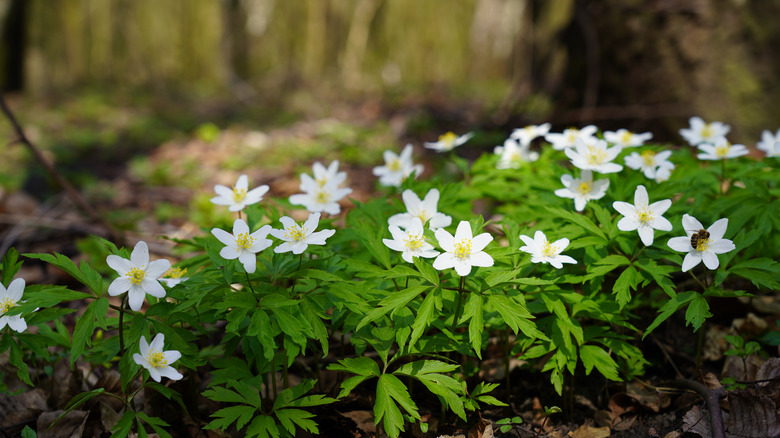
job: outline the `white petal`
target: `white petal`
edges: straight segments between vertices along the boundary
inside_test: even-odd
[[[145,336],[141,336],[139,340],[139,348],[142,358],[144,358],[148,355],[149,351],[149,344]]]
[[[682,252],[688,252],[692,250],[690,242],[690,238],[686,237],[675,237],[668,240],[667,244],[672,250]]]
[[[17,314],[8,318],[7,323],[10,328],[20,333],[24,332],[27,328],[27,324],[25,320],[21,316]]]
[[[442,228],[450,226],[452,222],[452,218],[449,216],[438,212],[429,219],[428,224],[430,229],[435,229]]]
[[[714,241],[722,239],[727,229],[728,223],[728,218],[723,218],[718,220],[710,226],[707,230],[710,234],[710,240]]]
[[[711,239],[708,250],[716,254],[720,254],[728,252],[734,250],[735,246],[731,240],[725,239],[720,239],[722,240],[712,241]]]
[[[311,233],[317,228],[321,215],[318,211],[314,213],[310,214],[308,218],[303,225],[307,233]]]
[[[472,238],[472,252],[478,252],[483,250],[494,238],[488,233],[482,233]]]
[[[670,207],[672,202],[669,198],[664,200],[658,201],[649,205],[649,208],[654,214],[659,216],[664,214]]]
[[[169,260],[165,259],[160,259],[153,261],[151,261],[145,271],[145,278],[155,279],[158,278],[171,268],[171,264]]]
[[[446,252],[437,256],[432,265],[435,269],[439,270],[443,270],[448,269],[454,267],[456,258],[450,253]]]
[[[128,304],[130,308],[134,311],[139,311],[143,304],[145,298],[145,294],[142,290],[138,291],[137,289],[131,287],[131,288],[128,292]]]
[[[159,383],[161,380],[161,376],[157,367],[149,366],[151,367],[147,367],[147,369],[152,379]]]
[[[107,264],[113,269],[120,275],[124,275],[131,270],[133,266],[130,260],[123,258],[117,255],[109,255],[106,260]]]
[[[139,241],[135,246],[131,254],[131,258],[130,260],[134,267],[141,267],[147,265],[149,262],[149,254],[148,245],[143,241]]]
[[[240,175],[237,180],[235,187],[236,189],[241,190],[241,189],[246,190],[248,187],[248,179],[247,175]]]
[[[673,227],[670,221],[665,218],[661,216],[656,216],[648,225],[655,229],[662,231],[672,231]]]
[[[634,198],[634,206],[645,206],[649,204],[649,199],[648,194],[646,188],[642,185],[638,185],[635,191]]]
[[[131,285],[131,279],[125,276],[121,276],[112,281],[108,289],[108,294],[111,296],[116,296],[121,294],[129,290]]]
[[[256,254],[246,251],[242,251],[238,258],[247,273],[254,273],[256,269]]]
[[[683,261],[682,266],[682,272],[686,272],[700,263],[702,259],[700,254],[695,251],[686,254]]]
[[[632,231],[638,229],[640,224],[634,217],[626,216],[619,220],[617,226],[619,230],[624,231]]]
[[[148,279],[143,279],[142,282],[142,286],[146,293],[153,296],[157,298],[163,298],[166,294],[165,290],[160,283],[156,280]]]
[[[274,250],[275,253],[283,253],[288,252],[292,250],[292,243],[290,242],[285,242],[275,247]]]
[[[717,269],[719,265],[719,260],[716,254],[710,251],[704,251],[701,256],[702,260],[707,268],[713,270]]]
[[[235,246],[226,246],[220,250],[220,256],[223,258],[227,260],[231,260],[236,259],[239,255],[239,249]]]
[[[323,245],[326,243],[326,239],[334,235],[336,231],[333,229],[325,229],[327,230],[322,230],[311,234],[306,240],[307,244],[319,245]]]
[[[135,362],[135,363],[144,367],[147,367],[147,363],[141,355],[137,353],[134,353],[133,355],[133,359]]]
[[[466,276],[470,273],[472,266],[471,264],[467,262],[460,259],[454,259],[454,268],[456,272],[459,276]]]
[[[440,196],[438,189],[433,189],[429,190],[422,202],[422,209],[429,211],[436,211],[438,203]]]
[[[217,228],[215,228],[210,231],[222,244],[227,245],[231,245],[235,244],[235,237],[231,234],[224,230]]]
[[[619,201],[615,201],[613,204],[613,208],[619,213],[625,217],[630,218],[634,218],[636,215],[636,207],[633,205],[626,202]]]
[[[639,235],[642,242],[645,246],[649,246],[653,244],[654,232],[652,228],[648,226],[639,226],[638,231]]]
[[[435,236],[441,248],[448,253],[454,251],[454,237],[448,232],[442,228],[440,228],[435,231]]]
[[[570,242],[569,239],[565,238],[561,238],[552,243],[552,246],[558,248],[558,254],[562,251],[566,248],[567,248]]]
[[[484,252],[480,251],[472,254],[469,258],[469,263],[474,266],[481,267],[486,267],[493,266],[494,262],[493,258],[488,254]]]
[[[689,236],[700,229],[704,228],[702,224],[694,217],[684,213],[682,220],[682,224],[684,229]]]
[[[179,380],[183,378],[183,375],[173,368],[169,366],[165,367],[157,369],[161,377],[165,377],[171,380]]]
[[[402,193],[402,197],[404,204],[408,211],[418,210],[421,206],[421,202],[418,196],[411,190],[407,189]]]
[[[22,278],[15,278],[9,285],[6,292],[8,296],[12,301],[17,302],[22,298],[23,292],[25,285],[25,280]]]

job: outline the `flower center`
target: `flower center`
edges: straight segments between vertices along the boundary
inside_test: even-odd
[[[324,187],[327,183],[328,182],[328,178],[326,177],[324,178],[319,178],[315,180],[317,184],[320,188]]]
[[[16,302],[9,297],[7,297],[0,301],[0,315],[4,314],[10,310],[10,309],[16,305]]]
[[[240,249],[245,249],[249,250],[252,246],[254,242],[254,238],[247,233],[242,233],[236,236],[236,246]]]
[[[590,183],[588,182],[585,181],[581,182],[578,189],[579,193],[584,195],[585,194],[590,193],[592,188]]]
[[[302,226],[298,226],[297,224],[292,224],[286,231],[286,237],[294,241],[301,241],[305,240],[307,233],[306,228]]]
[[[542,247],[542,252],[543,256],[548,257],[555,257],[558,253],[558,248],[547,241],[545,239],[545,241]]]
[[[329,191],[325,190],[318,190],[315,196],[316,201],[320,203],[327,203],[331,200],[331,195]]]
[[[396,172],[400,170],[401,170],[401,165],[400,161],[396,157],[389,162],[387,166],[390,171]]]
[[[405,239],[405,245],[408,250],[417,250],[422,247],[424,241],[421,234],[413,234],[409,233]]]
[[[182,269],[177,267],[175,267],[170,269],[167,273],[166,277],[168,278],[172,278],[176,279],[181,278],[186,274],[187,270],[187,268]]]
[[[234,202],[238,203],[242,202],[245,198],[247,193],[247,189],[243,188],[239,189],[234,187],[233,192]]]
[[[158,368],[159,367],[164,367],[168,365],[168,363],[163,352],[154,350],[150,350],[146,358],[152,367]]]
[[[426,211],[428,210],[420,210],[415,214],[413,214],[413,216],[418,217],[421,221],[423,225],[430,219],[432,215],[431,215]]]
[[[131,284],[136,285],[140,285],[145,276],[145,273],[143,269],[137,267],[133,267],[126,275],[126,276],[130,277]]]
[[[625,131],[621,136],[620,138],[620,142],[623,144],[629,144],[633,136],[633,133],[630,131]]]
[[[654,215],[652,211],[646,206],[637,207],[637,219],[640,223],[644,224],[648,223],[654,219]]]
[[[646,150],[648,151],[643,151],[641,154],[643,165],[646,167],[651,167],[655,165],[655,156],[656,154],[652,151]]]
[[[716,146],[715,151],[717,156],[721,158],[723,158],[727,156],[730,150],[730,145],[719,145],[721,146]]]
[[[701,132],[701,137],[704,138],[709,138],[712,136],[713,132],[712,133],[712,128],[708,122],[707,124],[706,124],[702,127]]]
[[[699,252],[703,252],[707,251],[709,246],[710,242],[709,238],[705,237],[700,237],[697,245],[695,249]]]
[[[439,137],[439,142],[441,142],[448,148],[452,148],[453,144],[457,138],[457,135],[452,132],[447,132]]]
[[[592,146],[588,146],[588,150],[585,156],[588,163],[592,165],[597,165],[603,163],[606,158],[606,151],[600,148]]]
[[[454,244],[454,249],[453,254],[457,257],[461,259],[465,259],[469,257],[471,253],[472,248],[472,244],[471,239],[462,239],[462,240]]]
[[[521,156],[519,152],[515,151],[510,154],[509,159],[511,161],[521,161]]]

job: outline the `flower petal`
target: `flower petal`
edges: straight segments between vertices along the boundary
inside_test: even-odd
[[[157,279],[158,278],[171,268],[171,264],[169,260],[165,259],[160,259],[151,261],[145,271],[145,278]]]
[[[435,269],[439,270],[443,270],[448,269],[454,267],[456,258],[450,252],[446,252],[437,256],[432,265]]]
[[[722,240],[712,241],[711,239],[708,250],[716,254],[720,254],[725,253],[731,251],[735,249],[735,245],[731,240],[725,239],[720,239]]]
[[[719,260],[716,254],[710,251],[704,251],[701,256],[702,260],[707,268],[713,270],[717,269],[719,265]]]
[[[143,304],[145,297],[145,293],[141,290],[136,289],[131,287],[128,293],[128,304],[130,308],[134,311],[139,311]]]
[[[695,232],[696,232],[700,229],[704,229],[703,225],[694,217],[684,213],[682,220],[682,224],[684,229],[689,237]]]
[[[157,298],[161,298],[165,297],[166,292],[164,288],[157,280],[149,279],[144,279],[141,284],[145,292]]]
[[[647,226],[639,226],[638,231],[639,235],[642,242],[646,247],[652,245],[654,238],[654,231],[651,227]]]
[[[149,262],[149,254],[148,245],[143,241],[139,241],[135,246],[132,252],[130,261],[134,267],[141,267],[147,265]]]
[[[682,252],[688,252],[692,250],[690,242],[690,238],[680,236],[682,237],[675,237],[668,240],[667,244],[672,250]]]
[[[481,251],[472,254],[469,258],[469,263],[474,266],[481,267],[488,267],[494,265],[494,261],[492,257],[485,252]]]
[[[23,293],[25,285],[25,280],[22,278],[15,278],[9,285],[7,289],[7,295],[12,301],[17,302],[22,298]]]
[[[124,275],[131,270],[133,266],[130,260],[123,258],[117,255],[109,255],[106,260],[107,264],[113,269],[120,275]]]
[[[482,233],[472,238],[472,252],[477,252],[481,251],[493,240],[493,236],[488,233]]]
[[[454,237],[447,231],[442,228],[440,228],[435,231],[435,236],[440,246],[445,252],[449,253],[454,251]]]
[[[728,218],[722,218],[713,223],[707,230],[710,234],[709,241],[716,241],[722,239],[727,229],[728,223]]]
[[[128,291],[131,285],[131,279],[125,276],[121,276],[112,281],[108,289],[108,294],[111,296],[116,296]]]
[[[686,254],[683,261],[682,266],[682,272],[686,272],[700,263],[702,259],[700,253],[694,251]]]

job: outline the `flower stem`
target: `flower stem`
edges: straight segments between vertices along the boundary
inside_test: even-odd
[[[253,295],[255,292],[251,284],[251,279],[250,281],[249,273],[247,272],[245,272],[247,280],[247,284],[251,291]]]
[[[726,172],[725,160],[726,159],[722,159],[721,162],[721,180],[720,189],[721,195],[725,195]]]
[[[122,302],[119,308],[119,323],[118,321],[119,339],[120,347],[119,356],[123,356],[125,349],[123,333],[124,324],[123,323],[124,315],[125,311],[124,310],[127,303],[128,297],[126,293],[122,300]]]
[[[699,279],[698,278],[692,271],[689,271],[689,272],[696,282],[701,286],[703,291],[705,291],[707,288],[703,282]]]
[[[463,275],[460,279],[458,290],[458,294],[453,322],[452,324],[451,331],[454,332],[457,327],[458,320],[460,316],[462,304],[463,294],[465,282],[465,278]]]

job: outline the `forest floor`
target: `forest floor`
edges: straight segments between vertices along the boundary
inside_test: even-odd
[[[213,209],[209,202],[215,183],[230,185],[240,173],[246,173],[254,185],[269,184],[271,196],[284,198],[298,191],[299,177],[315,161],[342,160],[354,198],[362,202],[375,194],[376,183],[370,169],[380,163],[383,149],[397,150],[409,140],[429,173],[434,172],[433,155],[422,148],[421,142],[435,139],[439,132],[463,130],[480,122],[479,107],[457,112],[441,110],[445,105],[411,101],[389,109],[376,100],[340,105],[311,113],[294,111],[258,122],[266,113],[259,111],[225,117],[225,105],[204,106],[191,114],[180,108],[163,106],[153,111],[135,105],[115,106],[113,101],[98,97],[43,106],[24,97],[10,100],[27,132],[66,177],[76,184],[92,206],[122,234],[126,247],[145,239],[155,257],[180,258],[169,238],[186,238],[202,234],[215,223],[229,222],[230,216]],[[749,381],[759,373],[771,375],[776,364],[752,355],[746,362],[723,354],[728,348],[724,334],[758,335],[775,324],[780,306],[773,300],[746,302],[710,302],[713,316],[698,334],[686,327],[682,315],[670,318],[640,345],[650,363],[643,378],[615,385],[600,376],[579,373],[566,382],[563,396],[557,396],[545,374],[519,360],[512,360],[508,379],[503,370],[503,358],[499,351],[488,352],[478,365],[480,380],[502,383],[497,396],[511,405],[473,413],[465,423],[451,415],[441,418],[438,401],[427,393],[413,394],[435,435],[410,430],[405,436],[464,436],[474,438],[497,436],[544,437],[678,437],[709,436],[709,422],[700,415],[706,408],[701,397],[675,383],[682,377],[706,382],[713,389],[724,376]],[[105,264],[89,235],[110,236],[106,229],[84,217],[67,196],[50,183],[51,177],[16,144],[11,144],[0,191],[0,255],[12,246],[23,252],[56,252],[100,266]],[[98,382],[82,382],[81,368],[71,371],[63,359],[39,378],[38,389],[11,396],[0,395],[0,437],[17,435],[25,423],[43,430],[83,385],[117,385],[116,377],[106,372]],[[322,436],[375,436],[368,388],[317,412]],[[20,273],[29,284],[61,284],[76,287],[66,273],[27,260]],[[103,415],[97,406],[94,414],[80,423],[61,422],[44,436],[68,436],[77,429],[87,436],[99,436],[105,432]],[[206,410],[179,421],[177,436],[221,436],[201,428],[208,420]],[[486,132],[481,134],[482,145],[463,152],[468,156],[491,150],[507,134]],[[338,375],[324,371],[319,387],[333,396],[338,392]],[[496,420],[520,416],[524,421],[506,433],[499,432]],[[21,389],[6,361],[0,357],[5,382],[10,389]],[[2,121],[0,128],[4,144],[10,141],[8,126]],[[545,408],[557,406],[564,412],[546,416]],[[655,315],[640,315],[648,325]],[[166,112],[168,121],[158,120]]]

